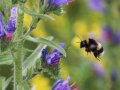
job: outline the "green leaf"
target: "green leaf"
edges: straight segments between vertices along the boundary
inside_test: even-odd
[[[54,18],[46,14],[36,14],[36,13],[32,11],[27,9],[28,8],[21,8],[24,12],[25,13],[26,13],[32,16],[37,17],[44,20],[54,20]]]
[[[18,0],[12,0],[12,4],[17,4],[18,2]]]
[[[0,77],[0,90],[3,90],[3,83],[5,80],[5,78],[4,77]]]
[[[6,90],[7,87],[11,81],[13,77],[12,75],[11,77],[10,77],[6,80],[5,81],[5,77],[0,77],[0,90]]]
[[[27,39],[26,40],[32,41],[32,42],[45,44],[58,50],[59,51],[66,57],[66,53],[64,49],[62,47],[55,43],[49,40],[42,38],[34,38],[30,36],[29,36],[25,38]]]
[[[23,85],[24,89],[21,90],[31,90],[31,88],[29,84],[27,83],[29,82],[23,82],[24,84]]]
[[[24,81],[22,84],[18,84],[17,86],[17,90],[31,90],[30,85],[28,84],[29,83]]]
[[[7,87],[13,78],[13,76],[10,77],[6,80],[4,80],[3,85],[3,90],[6,90]]]
[[[47,20],[56,20],[54,18],[46,14],[40,14],[40,16],[39,14],[40,18],[46,21]]]
[[[6,55],[2,54],[4,55],[0,55],[0,65],[5,64],[12,64],[13,60],[12,56],[10,55]]]
[[[46,48],[47,45],[41,44],[38,45],[38,46],[28,58],[27,56],[27,58],[23,63],[23,72],[22,72],[24,76],[27,74],[27,70],[34,66],[38,58],[40,58],[42,49],[45,48]],[[54,37],[50,37],[49,39],[48,37],[48,40],[52,40],[53,38]]]

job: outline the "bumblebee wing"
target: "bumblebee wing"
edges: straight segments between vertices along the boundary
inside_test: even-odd
[[[87,35],[89,36],[87,37],[96,41],[100,41],[100,38],[96,36],[96,35],[91,32],[88,32]]]
[[[87,34],[88,38],[94,39],[95,37],[95,36],[92,32],[88,32]]]

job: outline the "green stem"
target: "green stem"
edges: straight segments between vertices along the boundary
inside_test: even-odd
[[[28,30],[27,31],[24,35],[24,37],[28,36],[37,26],[37,23],[41,20],[37,18],[32,18],[32,21]]]
[[[23,78],[22,77],[22,54],[23,42],[21,41],[22,42],[17,42],[15,47],[17,51],[15,54],[14,65],[14,90],[22,90],[20,86],[21,86]],[[23,35],[23,20],[24,14],[20,8],[21,6],[22,8],[24,4],[19,2],[18,6],[17,21],[17,26],[14,38],[12,39],[17,40]],[[19,85],[20,88],[18,88]]]

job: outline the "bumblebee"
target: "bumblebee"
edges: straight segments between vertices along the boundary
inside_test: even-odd
[[[104,50],[102,45],[98,42],[93,39],[89,38],[86,40],[81,40],[80,44],[80,48],[85,48],[85,51],[88,53],[92,52],[95,57],[95,58],[99,59],[99,55],[100,56],[104,54]]]

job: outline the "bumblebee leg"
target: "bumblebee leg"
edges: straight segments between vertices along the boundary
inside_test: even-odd
[[[92,53],[90,52],[89,52],[90,54]]]
[[[100,58],[99,57],[95,57],[99,60],[100,62]]]

